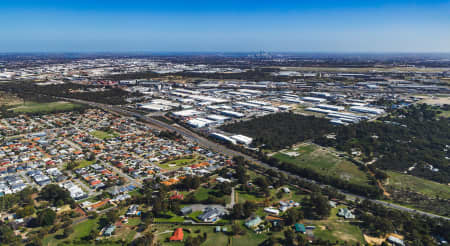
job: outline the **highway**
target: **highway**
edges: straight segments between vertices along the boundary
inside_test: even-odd
[[[100,108],[104,110],[117,113],[125,116],[136,117],[145,122],[154,125],[158,127],[177,132],[177,133],[190,140],[197,143],[202,146],[209,149],[229,156],[242,156],[247,160],[263,167],[267,169],[271,169],[283,173],[289,177],[298,178],[304,181],[320,185],[321,187],[325,187],[328,185],[318,184],[316,181],[304,178],[269,165],[243,153],[229,149],[222,145],[220,145],[182,127],[177,125],[171,125],[143,115],[128,111],[120,107],[93,102],[66,98],[60,98],[60,99],[88,105]],[[447,220],[450,220],[450,218],[426,212],[379,200],[371,199],[358,195],[352,194],[342,190],[336,189],[339,191],[350,199],[361,199],[359,200],[367,199],[375,203],[388,207],[411,213],[419,214],[433,218],[439,218]]]

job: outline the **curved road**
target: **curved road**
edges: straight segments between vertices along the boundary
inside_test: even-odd
[[[298,178],[307,182],[318,184],[319,183],[316,182],[285,171],[269,165],[243,153],[230,149],[209,140],[197,134],[182,127],[171,125],[143,115],[128,111],[120,107],[93,102],[66,98],[59,98],[61,99],[78,103],[85,104],[96,107],[123,115],[128,116],[136,117],[143,121],[156,126],[176,132],[184,137],[193,141],[204,147],[229,156],[242,156],[247,160],[263,167],[267,169],[271,169],[285,174],[288,176]],[[388,207],[412,213],[414,213],[434,218],[442,218],[440,219],[450,220],[450,218],[434,214],[413,209],[399,205],[379,200],[371,199],[362,196],[349,193],[339,189],[336,189],[351,199],[367,199],[375,203]],[[328,185],[319,184],[321,187],[325,187]]]

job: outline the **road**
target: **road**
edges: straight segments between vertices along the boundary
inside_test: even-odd
[[[230,209],[234,207],[235,203],[235,187],[232,187],[231,197],[230,199],[230,203],[226,205],[226,208]]]
[[[214,151],[230,156],[243,156],[246,160],[261,166],[267,169],[271,169],[283,173],[289,177],[298,178],[304,181],[320,185],[321,187],[325,187],[328,185],[318,184],[316,181],[304,178],[286,171],[276,168],[247,155],[237,151],[229,149],[224,146],[211,141],[195,133],[177,125],[170,125],[152,118],[132,112],[130,112],[120,107],[82,100],[65,98],[60,98],[60,99],[88,105],[99,108],[119,114],[132,117],[136,117],[145,122],[169,130],[174,131],[186,138],[202,146]],[[375,203],[383,205],[392,208],[411,213],[415,213],[433,218],[439,218],[447,220],[450,220],[450,218],[433,214],[431,213],[420,211],[403,206],[379,200],[371,199],[358,195],[352,194],[342,190],[338,189],[337,190],[351,199],[355,199],[357,198],[361,200],[367,199]]]

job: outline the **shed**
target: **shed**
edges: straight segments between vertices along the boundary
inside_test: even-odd
[[[306,231],[305,225],[304,224],[296,223],[294,226],[296,232],[305,233]]]
[[[172,236],[170,237],[170,241],[182,241],[184,236],[183,229],[181,228],[177,228],[174,232]]]

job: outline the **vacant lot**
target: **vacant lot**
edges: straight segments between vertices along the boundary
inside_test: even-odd
[[[18,106],[12,108],[11,110],[15,112],[16,113],[48,113],[62,111],[69,111],[78,108],[83,107],[80,105],[62,101],[58,101],[60,102],[39,103],[33,102],[27,102]]]
[[[303,144],[293,149],[282,151],[272,156],[282,161],[293,164],[303,168],[309,168],[321,174],[332,176],[357,184],[367,184],[368,180],[366,174],[362,171],[354,164],[344,159],[338,157],[334,154],[316,145],[310,144]]]
[[[99,219],[95,219],[90,219],[80,223],[73,226],[74,231],[68,238],[64,239],[57,239],[63,234],[63,230],[58,230],[56,233],[47,235],[43,240],[43,245],[54,246],[52,245],[57,245],[62,242],[65,241],[76,241],[86,236],[88,236],[91,230],[97,229],[98,225],[97,223]],[[70,243],[67,245],[80,245],[78,244],[70,244]]]
[[[390,171],[388,172],[389,178],[386,183],[385,187],[390,194],[391,201],[418,209],[445,216],[450,216],[450,186],[431,181],[421,178],[413,176]]]
[[[105,131],[96,130],[89,133],[91,134],[91,135],[95,137],[103,140],[108,139],[110,139],[118,136],[118,134],[114,132],[112,133],[105,132]]]
[[[365,243],[363,235],[359,227],[350,223],[339,217],[337,217],[338,208],[344,207],[340,206],[337,208],[333,208],[331,211],[331,216],[324,220],[306,220],[304,224],[317,226],[314,232],[315,237],[325,240],[329,240],[334,241],[338,240],[342,241],[346,241],[354,244],[359,243]]]
[[[23,102],[23,100],[22,99],[10,94],[0,91],[0,106],[4,106],[2,105],[8,106],[22,104]]]
[[[163,245],[184,245],[184,243],[166,242],[166,240],[172,236],[173,232],[176,228],[181,227],[184,229],[184,238],[189,237],[194,237],[201,236],[205,233],[207,233],[207,240],[201,245],[212,246],[227,245],[229,236],[222,232],[214,232],[215,226],[187,226],[169,225],[165,225],[161,224],[156,226],[158,231],[155,233],[159,242]],[[228,226],[228,231],[231,231],[231,227]]]
[[[446,199],[450,199],[450,186],[442,184],[421,178],[415,176],[403,174],[395,172],[388,171],[389,179],[387,186],[393,187],[395,189],[400,189],[411,190],[422,194],[427,196],[434,197],[438,196]]]
[[[174,170],[182,167],[192,165],[201,162],[196,156],[191,156],[193,157],[189,157],[172,160],[163,162],[158,164],[162,169],[169,170]]]

